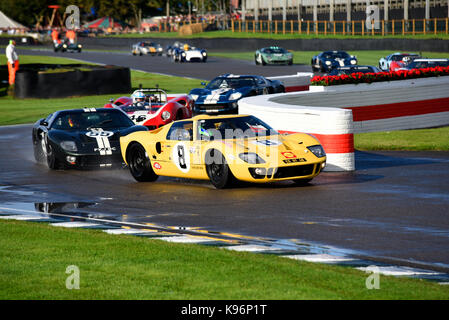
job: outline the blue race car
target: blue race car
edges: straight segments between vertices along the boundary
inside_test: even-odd
[[[238,102],[240,98],[265,94],[280,93],[285,92],[285,88],[280,80],[271,80],[261,76],[251,75],[241,75],[225,74],[215,78],[204,88],[197,88],[190,91],[189,95],[195,102],[193,110],[194,114],[238,114]]]
[[[325,51],[313,57],[311,61],[312,69],[314,71],[319,71],[329,73],[333,68],[348,66],[357,64],[357,57],[350,55],[344,51]]]

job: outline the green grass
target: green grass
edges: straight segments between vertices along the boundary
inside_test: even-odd
[[[425,129],[411,130],[407,130],[383,132],[354,134],[354,140],[355,148],[359,150],[399,150],[422,151],[449,151],[449,127],[444,127],[440,128]]]
[[[268,299],[272,300],[327,299],[449,299],[449,288],[428,281],[380,276],[380,290],[368,290],[364,284],[369,274],[351,268],[301,262],[275,256],[250,253],[234,252],[223,249],[198,245],[176,244],[140,237],[109,235],[100,231],[58,228],[41,223],[10,221],[0,221],[0,299],[190,299]],[[80,269],[80,290],[67,290],[65,284],[67,279],[66,268],[73,265]]]
[[[104,95],[86,96],[65,98],[43,99],[15,99],[10,96],[4,96],[0,97],[0,125],[9,125],[16,124],[33,123],[39,119],[57,110],[65,109],[89,107],[101,107],[108,102],[110,98],[116,98],[123,95],[129,96],[131,92]],[[155,87],[157,84],[161,89],[166,89],[168,93],[184,93],[188,92],[193,88],[201,86],[201,80],[188,79],[180,77],[168,76],[135,71],[131,71],[131,81],[133,89],[137,89],[141,83],[144,88]],[[79,62],[71,59],[40,56],[33,56],[21,55],[20,58],[21,63],[51,63],[70,64]],[[0,64],[5,62],[5,56],[0,56]]]

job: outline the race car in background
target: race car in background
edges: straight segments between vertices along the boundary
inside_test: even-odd
[[[326,51],[320,53],[312,58],[311,63],[313,72],[318,71],[329,73],[333,69],[339,67],[348,66],[357,64],[357,59],[355,56],[351,55],[344,51]]]
[[[72,52],[70,53],[76,52],[81,53],[82,49],[82,45],[78,43],[72,43],[69,41],[61,41],[57,43],[59,44],[54,44],[54,52],[59,52],[57,51],[66,52]]]
[[[267,183],[284,180],[291,180],[297,184],[302,185],[309,182],[320,173],[325,166],[326,160],[326,155],[323,148],[318,141],[310,135],[300,133],[288,135],[281,135],[261,120],[251,115],[217,116],[200,115],[191,119],[176,121],[157,130],[146,132],[137,132],[121,137],[120,142],[123,158],[128,166],[131,174],[137,182],[151,182],[157,180],[159,176],[167,176],[184,178],[209,180],[218,189],[229,187],[237,180],[258,183]]]
[[[379,61],[379,68],[383,71],[395,71],[395,70],[406,66],[404,65],[411,62],[415,59],[421,57],[417,54],[413,53],[403,53],[397,52],[384,57],[382,57]]]
[[[206,62],[207,60],[207,51],[204,49],[199,49],[195,47],[189,46],[188,44],[184,44],[184,45],[177,47],[173,48],[171,57],[174,62]]]
[[[212,114],[234,114],[238,113],[238,102],[241,98],[265,94],[281,93],[285,92],[285,88],[280,80],[271,80],[261,76],[255,75],[240,75],[226,74],[214,78],[208,85],[203,88],[196,88],[191,90],[189,94],[191,98],[195,101],[193,110],[194,114],[201,114],[205,113]]]
[[[173,54],[175,48],[179,48],[183,47],[186,43],[180,42],[181,41],[176,41],[171,45],[167,46],[165,50],[167,57],[171,57]]]
[[[429,59],[419,58],[414,60],[403,68],[406,70],[419,69],[423,68],[444,67],[445,67],[449,66],[449,59]]]
[[[381,70],[374,66],[364,65],[352,65],[354,66],[349,66],[339,67],[331,70],[328,75],[333,76],[337,76],[345,74],[347,75],[355,73],[376,73],[381,72]]]
[[[255,52],[255,64],[258,65],[263,64],[261,65],[274,64],[282,64],[293,65],[293,54],[285,49],[280,47],[274,46],[269,47],[265,47],[260,49]]]
[[[164,90],[157,88],[151,88],[149,89],[141,89],[134,91],[131,97],[120,97],[114,101],[112,101],[104,106],[106,108],[117,108],[125,112],[134,123],[140,125],[144,126],[151,130],[156,129],[173,121],[192,117],[192,106],[193,102],[189,96],[184,94],[169,96]]]
[[[160,44],[159,44],[152,42],[144,42],[142,41],[137,43],[132,46],[132,54],[135,55],[140,55],[140,56],[144,55],[149,54],[153,56],[157,55],[161,56],[163,53],[163,49]]]
[[[111,109],[104,109],[86,108],[84,109],[64,110],[53,113],[43,119],[37,120],[32,129],[32,140],[36,162],[45,162],[50,169],[83,168],[96,168],[109,167],[123,164],[120,150],[119,137],[137,131],[148,131],[145,127],[135,125],[121,110]]]

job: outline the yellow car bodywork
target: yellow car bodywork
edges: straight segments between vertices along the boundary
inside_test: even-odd
[[[232,139],[220,139],[209,141],[201,140],[198,126],[202,120],[213,119],[225,119],[241,117],[245,115],[236,115],[216,116],[200,115],[193,118],[174,122],[156,130],[136,132],[120,138],[121,151],[124,160],[129,166],[131,146],[138,144],[144,148],[148,163],[157,176],[166,176],[207,180],[211,178],[208,173],[207,166],[211,153],[215,156],[219,154],[223,155],[232,175],[238,180],[259,183],[264,183],[285,180],[309,181],[320,173],[325,166],[326,156],[317,157],[307,147],[321,145],[318,141],[310,135],[301,133],[286,135],[275,134],[267,136],[251,137]],[[179,138],[171,141],[168,136],[171,126],[184,124],[192,136],[188,139]],[[241,158],[240,154],[253,154],[256,153],[263,163],[248,163]]]

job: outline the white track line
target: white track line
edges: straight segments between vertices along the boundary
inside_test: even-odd
[[[287,255],[281,256],[288,258],[296,260],[311,262],[324,263],[337,263],[355,261],[357,260],[355,259],[342,256],[334,256],[326,254],[310,254],[304,255],[298,254],[300,255]]]
[[[255,245],[238,245],[236,246],[223,247],[226,249],[234,251],[256,252],[269,251],[278,251],[281,249],[267,246]]]

